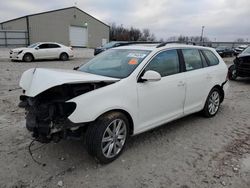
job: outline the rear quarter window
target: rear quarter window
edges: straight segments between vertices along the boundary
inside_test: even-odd
[[[198,49],[182,49],[182,51],[185,63],[186,71],[190,71],[202,68],[203,66],[203,65],[200,53]]]
[[[203,52],[207,58],[209,62],[208,62],[210,66],[219,64],[219,60],[214,53],[208,50],[203,50]]]

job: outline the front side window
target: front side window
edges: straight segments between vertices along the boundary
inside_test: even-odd
[[[29,44],[28,48],[34,48],[40,43],[35,43],[30,45]]]
[[[147,56],[151,51],[145,50],[123,49],[109,49],[94,58],[87,63],[81,66],[78,70],[81,71],[93,74],[117,78],[124,78],[129,76],[136,68]]]
[[[45,43],[46,44],[43,44],[39,45],[39,49],[45,49],[49,48],[49,45]]]
[[[210,67],[211,65],[215,65],[219,64],[219,60],[218,59],[211,51],[207,50],[203,50],[203,51],[207,58],[209,62]]]
[[[199,69],[203,67],[201,57],[199,51],[196,49],[183,49],[182,51],[185,63],[186,71],[189,71]]]
[[[153,58],[150,62],[145,69],[145,71],[150,70],[152,70],[158,72],[162,77],[174,74],[179,73],[180,69],[179,66],[179,62],[177,50],[168,50],[170,51],[165,51],[160,53]]]

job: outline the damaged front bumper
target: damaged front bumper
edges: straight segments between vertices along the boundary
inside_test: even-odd
[[[70,121],[67,117],[74,111],[76,107],[76,103],[70,102],[57,101],[46,103],[40,103],[36,98],[21,96],[20,98],[21,102],[20,102],[18,107],[25,108],[26,112],[26,128],[31,132],[33,137],[38,141],[43,143],[47,143],[51,141],[58,142],[59,140],[75,133],[79,128],[84,126],[84,123],[77,124]]]

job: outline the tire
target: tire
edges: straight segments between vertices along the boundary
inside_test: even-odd
[[[23,61],[26,62],[32,62],[34,59],[33,55],[29,53],[25,54],[23,57]]]
[[[237,78],[237,72],[235,66],[236,65],[231,65],[228,69],[228,76],[229,80],[236,80]]]
[[[212,117],[216,115],[219,109],[221,101],[221,97],[222,97],[219,89],[217,88],[213,88],[210,92],[206,100],[205,106],[204,107],[202,111],[203,115],[206,117]]]
[[[68,54],[64,52],[65,53],[61,53],[60,56],[60,60],[65,61],[67,61],[69,58]]]
[[[116,159],[123,151],[127,141],[129,133],[129,122],[126,116],[119,112],[111,112],[106,114],[105,114],[97,119],[94,123],[89,126],[86,133],[86,145],[88,153],[92,156],[99,162],[103,164],[109,163]],[[119,125],[120,129],[117,129]]]

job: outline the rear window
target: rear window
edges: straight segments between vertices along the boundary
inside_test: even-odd
[[[198,50],[196,49],[184,49],[182,50],[185,63],[186,69],[186,71],[189,71],[199,69],[203,67],[203,66],[200,54]]]
[[[219,64],[219,60],[218,59],[214,54],[214,53],[208,50],[203,50],[203,51],[207,58],[209,62],[210,67],[211,65],[215,65]]]

